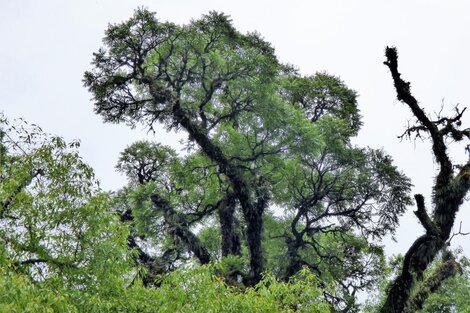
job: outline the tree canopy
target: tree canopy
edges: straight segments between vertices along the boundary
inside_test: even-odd
[[[104,41],[105,47],[95,54],[92,70],[85,74],[85,84],[94,96],[95,110],[107,122],[146,125],[151,131],[156,123],[170,129],[187,133],[188,156],[178,157],[167,147],[158,144],[140,142],[130,146],[121,156],[118,167],[128,175],[131,184],[123,191],[140,204],[127,204],[125,211],[131,215],[136,238],[145,238],[138,250],[170,237],[168,246],[159,246],[155,262],[161,264],[164,260],[179,261],[193,255],[204,265],[214,258],[232,255],[247,258],[247,268],[235,271],[246,285],[257,284],[268,265],[282,279],[288,279],[305,266],[337,284],[337,292],[325,296],[339,307],[353,307],[356,292],[370,287],[380,275],[383,258],[382,249],[372,241],[394,231],[410,199],[408,194],[411,183],[392,163],[392,159],[382,151],[352,146],[350,138],[358,133],[361,123],[355,93],[336,77],[323,72],[303,77],[291,66],[280,63],[274,53],[274,49],[256,33],[242,34],[235,29],[227,16],[214,12],[183,26],[158,21],[153,14],[145,10],[137,10],[134,16],[126,22],[109,26]],[[195,229],[207,236],[221,236],[217,251],[213,251],[195,234]],[[170,155],[172,160],[162,167]],[[147,173],[158,173],[155,178]],[[270,229],[264,227],[269,220]],[[141,251],[141,257],[149,252]]]

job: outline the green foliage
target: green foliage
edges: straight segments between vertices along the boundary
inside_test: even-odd
[[[347,122],[349,131],[353,134],[357,134],[361,124],[359,111],[356,105],[356,92],[350,89],[337,77],[332,76],[325,73],[317,73],[316,75],[303,77],[295,76],[291,76],[282,81],[283,88],[283,96],[292,104],[301,108],[312,122],[316,122],[321,116],[329,115],[338,117]]]
[[[244,288],[229,286],[219,277],[214,275],[211,267],[204,266],[186,270],[178,270],[163,278],[162,283],[158,289],[142,289],[138,287],[129,289],[110,301],[100,303],[96,300],[80,310],[86,311],[113,312],[295,312],[331,312],[331,307],[322,300],[321,295],[322,290],[315,287],[318,282],[316,276],[306,271],[299,273],[299,277],[287,283],[278,282],[273,276],[267,276],[256,286],[252,288]]]
[[[3,118],[1,126],[3,135],[1,144],[3,148],[2,163],[0,169],[0,194],[2,200],[0,210],[0,240],[4,257],[3,265],[8,264],[34,281],[39,281],[52,286],[96,290],[112,284],[123,284],[123,274],[130,269],[126,244],[127,230],[109,210],[110,200],[108,196],[100,191],[91,168],[83,162],[77,152],[78,142],[66,143],[62,138],[46,135],[39,127],[20,121],[10,122]]]
[[[160,187],[163,188],[168,180],[168,168],[175,162],[176,156],[176,152],[169,147],[161,145],[157,143],[150,143],[143,141],[138,141],[128,147],[122,152],[115,169],[127,176],[130,181],[134,181],[141,184],[145,182],[153,181],[157,181],[161,184]]]
[[[214,260],[220,258],[221,242],[221,237],[220,232],[218,227],[214,227],[208,226],[204,228],[198,233],[198,236],[201,241],[204,245],[210,252]]]
[[[223,277],[228,277],[237,272],[243,272],[244,270],[247,266],[247,261],[245,258],[237,256],[231,255],[227,255],[229,256],[223,257],[221,261],[215,264],[214,269],[215,269],[215,273],[222,276]]]
[[[32,283],[27,277],[4,269],[0,269],[0,312],[7,312],[15,313],[32,312],[78,312],[77,308],[71,303],[70,298],[67,294],[48,288],[42,288]]]
[[[220,269],[219,264],[212,266],[207,266],[178,270],[162,278],[160,287],[156,289],[150,288],[145,288],[138,284],[125,288],[118,285],[92,293],[78,290],[57,290],[39,285],[33,285],[26,277],[10,272],[1,271],[0,280],[0,310],[7,312],[138,312],[288,312],[332,312],[331,307],[322,300],[322,290],[316,287],[318,283],[318,278],[306,270],[301,271],[297,276],[287,283],[278,281],[272,276],[268,275],[256,286],[251,288],[235,287],[227,284],[218,276],[213,274]]]

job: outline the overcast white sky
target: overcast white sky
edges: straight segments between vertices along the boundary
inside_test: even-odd
[[[119,152],[134,141],[148,137],[142,129],[131,130],[124,125],[103,124],[100,118],[94,114],[90,96],[81,81],[84,71],[91,68],[92,55],[101,45],[101,39],[108,24],[122,21],[130,17],[137,6],[145,6],[156,12],[159,19],[180,23],[185,23],[211,10],[221,11],[231,16],[236,27],[243,32],[256,30],[273,44],[281,61],[293,64],[304,74],[326,71],[339,76],[360,95],[359,106],[363,116],[364,127],[356,141],[361,146],[382,147],[395,158],[396,163],[412,180],[415,186],[414,192],[424,194],[428,204],[435,168],[429,146],[420,142],[401,142],[395,137],[402,132],[411,116],[407,108],[397,101],[389,73],[382,63],[384,48],[388,45],[397,46],[400,54],[399,65],[404,78],[412,82],[412,91],[428,112],[437,112],[443,100],[449,110],[459,102],[462,107],[470,105],[469,79],[470,67],[470,1],[407,0],[393,1],[376,0],[310,1],[248,1],[174,0],[170,1],[92,0],[73,1],[53,0],[0,0],[0,108],[9,118],[24,117],[27,121],[39,124],[46,131],[70,139],[82,139],[81,153],[86,162],[93,166],[105,190],[114,190],[125,184],[125,179],[113,171]],[[404,253],[412,242],[422,231],[410,207],[397,234],[398,244],[389,240],[383,241],[389,253]],[[466,204],[458,215],[457,224],[463,220],[463,231],[470,231],[470,205]],[[168,144],[177,145],[177,137],[160,131],[152,139]],[[454,240],[455,245],[462,245],[470,256],[470,237],[461,237]],[[468,157],[461,146],[452,150],[454,159],[465,161]],[[464,120],[464,125],[470,125],[470,111]]]

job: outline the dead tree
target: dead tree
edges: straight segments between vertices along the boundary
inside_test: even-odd
[[[470,138],[470,129],[461,129],[461,119],[465,109],[460,110],[456,107],[456,114],[452,117],[439,117],[433,121],[420,106],[410,90],[410,83],[403,80],[398,70],[398,57],[396,48],[387,46],[385,55],[387,60],[383,63],[390,69],[398,99],[407,105],[418,122],[407,129],[403,136],[429,136],[432,144],[432,152],[439,167],[438,174],[433,185],[432,208],[431,215],[428,214],[423,196],[419,194],[415,195],[417,208],[414,212],[425,230],[425,234],[416,239],[406,253],[403,261],[401,273],[396,277],[387,293],[387,297],[380,311],[384,313],[393,312],[413,312],[429,296],[430,292],[424,292],[424,288],[429,287],[425,282],[421,282],[424,272],[428,269],[429,265],[447,245],[455,219],[457,213],[470,187],[470,161],[461,165],[453,164],[448,156],[446,139],[457,141]],[[456,262],[451,258],[439,268],[446,272],[432,274],[433,279],[431,291],[436,289],[444,280],[458,273]],[[418,291],[412,295],[411,291],[418,286]],[[421,299],[415,299],[418,294]]]

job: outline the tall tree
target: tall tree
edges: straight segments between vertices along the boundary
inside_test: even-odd
[[[182,226],[198,220],[193,213],[211,217],[217,212],[222,238],[222,255],[241,255],[245,246],[248,250],[249,272],[244,281],[248,284],[257,283],[266,267],[266,243],[281,237],[288,251],[287,264],[277,272],[287,280],[304,265],[322,272],[336,273],[333,278],[344,283],[344,293],[355,294],[356,290],[366,288],[368,283],[353,284],[354,277],[362,271],[361,277],[369,282],[376,278],[378,271],[354,266],[358,261],[353,255],[358,251],[380,258],[380,248],[368,244],[368,240],[381,238],[386,233],[393,232],[408,202],[409,180],[393,166],[391,158],[381,151],[353,147],[350,138],[356,134],[361,125],[355,93],[336,77],[323,73],[304,77],[293,68],[278,61],[271,46],[257,34],[242,34],[235,30],[227,16],[213,12],[184,26],[160,22],[148,11],[139,8],[130,20],[108,27],[104,41],[105,47],[95,54],[92,71],[86,72],[84,82],[94,96],[95,110],[107,122],[135,124],[143,123],[152,129],[156,122],[167,128],[187,132],[190,156],[179,161],[180,175],[175,169],[169,177],[175,187],[170,193],[164,188],[148,185],[146,197],[147,203],[152,200],[156,211],[172,210]],[[275,208],[286,213],[284,221],[274,221],[280,226],[278,233],[268,234],[263,229],[264,220],[272,216],[266,212]],[[328,235],[338,239],[338,246],[328,248]],[[351,264],[347,271],[332,270],[341,264]],[[380,262],[373,261],[371,267],[376,269]],[[179,232],[179,238],[190,234]],[[328,269],[325,261],[335,266]]]
[[[112,122],[127,121],[131,123],[160,121],[170,128],[184,128],[208,158],[218,164],[220,172],[226,175],[241,206],[247,225],[247,233],[253,282],[258,281],[264,268],[261,247],[262,216],[267,203],[267,195],[263,194],[263,188],[252,183],[255,178],[226,155],[221,146],[217,144],[213,134],[222,123],[231,122],[236,123],[242,112],[250,112],[260,102],[269,97],[269,86],[278,67],[278,63],[270,46],[256,35],[240,35],[231,25],[227,17],[221,14],[213,13],[182,28],[168,23],[159,23],[149,11],[138,10],[135,16],[125,23],[112,26],[108,29],[105,42],[110,49],[96,54],[94,63],[96,70],[86,74],[85,82],[96,97],[96,111]]]
[[[398,55],[395,47],[387,47],[385,53],[386,59],[384,63],[390,70],[396,91],[398,100],[404,102],[410,109],[417,121],[416,125],[409,127],[405,134],[409,136],[417,136],[428,135],[432,144],[432,153],[439,167],[432,191],[432,213],[430,217],[425,206],[424,197],[420,194],[415,195],[417,209],[414,213],[418,218],[426,233],[417,238],[405,254],[401,271],[392,284],[382,308],[380,312],[414,312],[413,303],[416,300],[410,299],[414,288],[422,288],[421,298],[422,302],[430,295],[429,290],[434,290],[421,281],[424,273],[440,251],[444,249],[450,236],[456,215],[470,187],[470,162],[461,165],[453,164],[447,153],[447,138],[458,142],[470,137],[470,129],[461,129],[461,119],[465,109],[460,110],[456,107],[456,114],[451,117],[438,117],[436,121],[431,119],[411,93],[410,83],[403,80],[398,69]],[[453,257],[449,257],[448,266],[442,267],[441,272],[436,274],[434,283],[441,284],[443,280],[458,273],[458,266]]]

